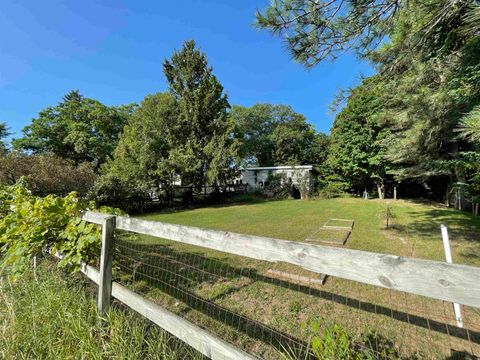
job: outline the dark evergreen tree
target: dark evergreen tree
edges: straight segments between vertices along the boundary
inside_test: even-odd
[[[402,50],[398,55],[408,60],[411,54],[420,51],[430,53],[434,50],[440,52],[453,50],[467,39],[478,35],[480,28],[480,6],[477,0],[460,0],[456,1],[432,0],[409,1],[395,0],[349,0],[345,1],[307,0],[275,0],[262,11],[258,11],[255,18],[257,26],[283,38],[289,51],[294,59],[307,66],[312,66],[323,60],[333,59],[346,50],[353,49],[363,56],[367,56],[378,47],[387,36],[400,27],[402,14],[411,14],[419,25],[414,35],[402,44]]]
[[[174,53],[171,59],[165,61],[163,65],[165,75],[169,85],[169,91],[173,98],[177,109],[177,114],[171,125],[168,141],[170,145],[169,166],[173,167],[172,172],[181,177],[182,185],[200,187],[207,184],[217,184],[224,181],[223,176],[226,171],[235,164],[235,159],[237,151],[237,144],[233,137],[234,125],[227,112],[230,106],[223,88],[213,73],[212,67],[208,65],[206,55],[197,49],[194,41],[186,41],[180,51]]]
[[[7,125],[4,123],[0,123],[0,155],[6,153],[7,149],[7,144],[6,144],[4,139],[5,139],[10,135],[8,131]]]

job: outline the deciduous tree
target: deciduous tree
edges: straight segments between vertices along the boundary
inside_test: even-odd
[[[240,155],[246,165],[253,165],[266,166],[296,164],[321,164],[324,160],[326,155],[327,135],[316,132],[312,125],[308,124],[304,116],[294,111],[290,106],[284,105],[257,104],[251,107],[233,106],[230,115],[235,122],[236,130],[236,135],[240,143]]]
[[[33,119],[31,124],[23,128],[23,137],[13,141],[14,147],[19,150],[24,150],[36,153],[42,153],[51,152],[62,158],[73,160],[77,163],[84,162],[94,162],[97,166],[104,162],[112,153],[123,127],[135,106],[109,107],[104,105],[98,101],[84,97],[77,91],[72,91],[65,95],[62,101],[56,106],[49,107],[41,111],[37,118]]]
[[[353,190],[360,192],[371,187],[376,184],[379,191],[379,196],[383,197],[384,182],[391,164],[386,158],[386,145],[384,141],[388,132],[379,121],[378,114],[382,105],[375,77],[365,81],[362,85],[357,87],[350,92],[346,105],[336,117],[331,132],[329,154],[327,163],[334,173],[349,183]]]
[[[177,110],[174,100],[169,93],[159,93],[152,95],[147,95],[126,125],[112,158],[101,167],[101,174],[90,195],[102,204],[111,204],[127,210],[139,210],[150,198],[152,191],[156,191],[160,195],[160,188],[167,191],[171,184],[173,175],[170,171],[169,160],[171,130],[175,123]]]

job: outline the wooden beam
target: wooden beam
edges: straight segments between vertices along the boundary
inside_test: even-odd
[[[149,235],[251,258],[273,262],[281,261],[297,265],[311,271],[386,288],[476,307],[480,307],[480,268],[476,267],[421,259],[406,258],[399,256],[295,242],[256,236],[239,234],[144,220],[118,216],[116,222],[118,229]]]
[[[99,314],[104,315],[108,310],[111,301],[112,285],[112,268],[113,256],[112,247],[116,218],[115,216],[110,216],[103,219],[102,230],[102,239],[100,263],[99,289],[97,303],[97,307]]]
[[[312,278],[295,274],[290,273],[273,269],[268,269],[266,273],[275,277],[285,278],[289,280],[295,281],[301,283],[307,284],[323,285],[326,279],[326,275],[321,273],[319,278]]]
[[[115,282],[112,282],[112,296],[157,325],[174,336],[180,339],[209,358],[222,360],[233,359],[255,360],[257,358],[243,351],[205,330],[176,315]],[[80,268],[81,272],[98,285],[100,281],[100,272],[92,266],[82,263]],[[63,258],[63,254],[56,253],[54,257]]]
[[[257,358],[239,349],[207,331],[174,314],[117,283],[113,282],[112,295],[117,299],[129,307],[150,320],[171,334],[180,339],[204,355],[214,360],[237,359],[241,360],[244,359],[252,360]]]
[[[86,211],[81,217],[82,220],[92,223],[100,225],[103,225],[105,220],[112,217],[112,215],[111,214],[97,213],[99,212]]]

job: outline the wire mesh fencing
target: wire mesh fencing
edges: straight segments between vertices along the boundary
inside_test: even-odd
[[[319,352],[330,354],[347,354],[352,351],[375,358],[461,358],[480,355],[480,309],[462,305],[463,328],[457,327],[451,303],[391,290],[333,277],[326,277],[286,263],[271,263],[153,237],[117,230],[114,243],[114,280],[245,350],[266,359],[278,359],[282,354],[288,358],[316,358]]]

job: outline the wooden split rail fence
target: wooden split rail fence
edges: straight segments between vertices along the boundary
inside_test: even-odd
[[[123,216],[115,216],[90,212],[86,212],[83,216],[84,221],[102,225],[102,244],[100,264],[100,271],[88,265],[82,266],[82,272],[99,285],[98,311],[103,314],[108,308],[112,296],[208,357],[214,359],[251,359],[255,357],[235,347],[207,331],[164,309],[112,280],[112,248],[113,234],[115,229],[148,235],[237,255],[270,262],[285,262],[299,266],[310,271],[381,287],[459,304],[480,308],[480,268],[456,264],[339,248],[233,233],[131,218]]]

